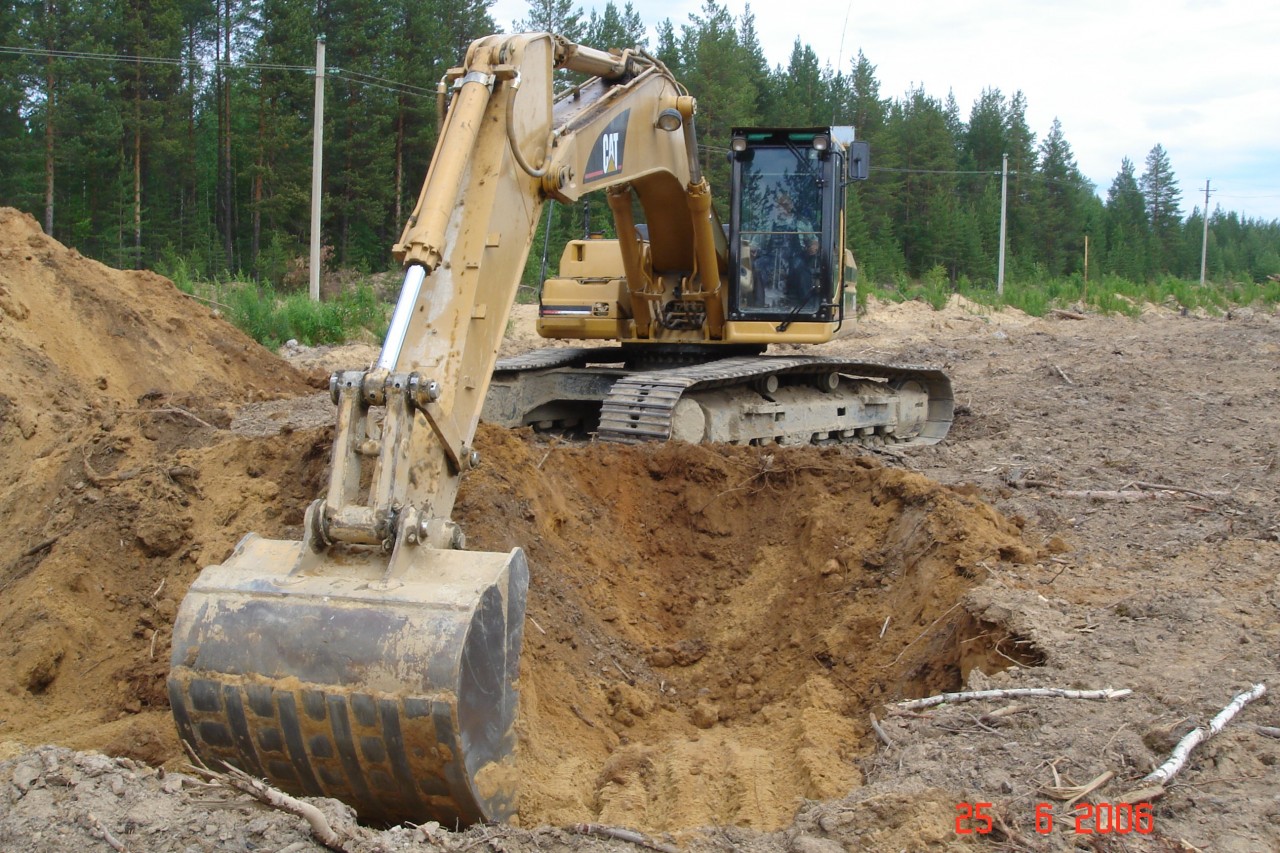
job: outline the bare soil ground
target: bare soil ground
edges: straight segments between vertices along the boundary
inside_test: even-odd
[[[1226,317],[1185,316],[1163,305],[1132,318],[1036,319],[955,302],[945,310],[881,304],[824,352],[945,367],[953,376],[961,411],[948,441],[905,457],[840,448],[624,447],[571,444],[483,427],[477,442],[486,462],[466,479],[457,510],[474,549],[526,548],[534,576],[523,660],[519,826],[362,831],[352,850],[624,850],[633,842],[590,834],[588,823],[636,829],[656,843],[696,850],[1280,850],[1280,744],[1257,727],[1280,725],[1280,705],[1268,694],[1202,747],[1154,808],[1153,833],[1117,833],[1100,815],[1165,758],[1179,737],[1258,681],[1275,688],[1280,641],[1279,316],[1243,308]],[[372,348],[268,353],[157,275],[109,270],[46,238],[29,217],[0,209],[0,356],[10,373],[0,404],[0,849],[320,850],[302,821],[196,782],[184,769],[163,689],[175,605],[201,566],[222,560],[243,532],[295,539],[304,507],[323,487],[333,408],[315,391],[331,368],[366,366]],[[1132,688],[1131,697],[1105,702],[1059,699],[990,700],[901,715],[886,704],[945,690],[996,687]],[[1086,784],[1109,770],[1116,776],[1084,798],[1097,807],[1083,820],[1049,788]],[[956,821],[961,803],[991,803],[992,833],[963,835],[982,820]],[[509,351],[532,347],[529,310],[518,305]],[[1036,804],[1052,803],[1053,830],[1037,833]],[[879,717],[891,746],[871,733],[870,713]]]

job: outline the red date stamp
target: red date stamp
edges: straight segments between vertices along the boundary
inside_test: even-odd
[[[1154,831],[1154,815],[1151,803],[1081,803],[1074,804],[1072,814],[1066,816],[1068,829],[1078,835],[1122,835],[1131,834],[1148,835]],[[957,835],[986,835],[994,830],[993,802],[964,802],[956,804],[955,831]],[[1036,804],[1033,811],[1035,832],[1046,836],[1055,830],[1056,817],[1053,803],[1042,802]]]

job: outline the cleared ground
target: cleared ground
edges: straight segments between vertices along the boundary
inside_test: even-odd
[[[485,428],[477,441],[486,463],[466,479],[458,513],[476,549],[527,548],[534,577],[524,655],[521,826],[454,834],[384,833],[361,849],[619,850],[630,846],[553,828],[592,822],[635,828],[696,849],[1069,849],[1250,851],[1280,849],[1279,744],[1255,728],[1280,724],[1275,699],[1262,699],[1201,750],[1156,807],[1152,835],[1077,834],[1072,809],[1043,790],[1118,774],[1087,799],[1112,803],[1169,752],[1178,736],[1256,681],[1275,687],[1280,635],[1279,317],[1243,309],[1226,318],[1188,316],[1154,305],[1139,318],[1038,319],[956,303],[940,313],[918,304],[880,306],[825,352],[946,367],[962,407],[948,442],[904,457],[816,448],[617,447],[567,444]],[[244,805],[209,805],[218,796],[148,767],[182,768],[163,693],[172,613],[200,566],[221,560],[245,531],[296,538],[304,505],[322,489],[332,408],[316,390],[332,367],[360,367],[370,351],[289,352],[290,367],[155,275],[108,270],[45,238],[30,218],[0,210],[0,355],[11,376],[0,397],[0,711],[0,844],[10,849],[63,850],[92,844],[100,827],[131,850],[317,849],[298,820]],[[997,700],[899,717],[884,703],[945,690],[982,686],[1130,687],[1134,695],[1108,704],[1061,699]],[[990,802],[998,825],[989,837],[957,835],[957,803]],[[519,305],[509,349],[530,347],[529,312]],[[1032,819],[1037,802],[1054,803],[1055,829],[1038,835]],[[93,758],[35,744],[99,750],[123,760]],[[870,734],[870,712],[881,718],[892,747]]]

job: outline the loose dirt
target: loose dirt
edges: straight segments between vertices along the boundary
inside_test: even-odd
[[[881,305],[820,352],[944,366],[954,377],[960,409],[951,438],[907,457],[837,448],[582,445],[482,427],[477,442],[485,463],[465,478],[456,513],[476,550],[527,549],[533,577],[523,659],[519,825],[451,833],[434,826],[367,834],[353,849],[626,850],[633,844],[583,834],[581,823],[629,827],[695,850],[1097,849],[1262,851],[1280,848],[1279,743],[1256,728],[1280,725],[1275,699],[1264,697],[1200,750],[1155,809],[1153,833],[1097,833],[1101,805],[1077,826],[1074,811],[1046,790],[1117,774],[1086,801],[1115,803],[1189,731],[1255,681],[1277,686],[1280,526],[1277,418],[1280,317],[1245,309],[1224,317],[1182,316],[1175,306],[1153,306],[1138,318],[1037,319],[954,301],[946,310]],[[163,688],[175,605],[201,566],[223,560],[242,533],[297,539],[305,505],[324,489],[332,407],[321,392],[328,369],[367,367],[375,349],[265,351],[160,276],[106,269],[45,237],[30,217],[0,210],[0,356],[13,378],[0,396],[0,847],[43,851],[118,844],[125,850],[318,850],[301,821],[196,783],[184,769]],[[997,686],[1131,687],[1132,697],[1105,703],[1063,699],[990,700],[901,716],[886,703],[943,691]],[[957,821],[959,803],[992,802],[993,832],[961,835],[981,820]],[[530,347],[531,310],[518,305],[508,352]],[[1053,831],[1037,833],[1036,804],[1053,803]],[[874,712],[892,745],[870,732]]]

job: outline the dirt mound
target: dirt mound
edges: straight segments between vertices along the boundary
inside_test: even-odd
[[[0,396],[0,617],[0,740],[55,741],[160,760],[175,754],[161,677],[167,665],[167,627],[185,588],[203,562],[220,559],[247,523],[278,527],[301,505],[306,453],[222,440],[232,412],[246,401],[294,395],[308,388],[301,375],[154,273],[112,271],[45,236],[31,217],[0,208],[0,359],[10,378]]]

